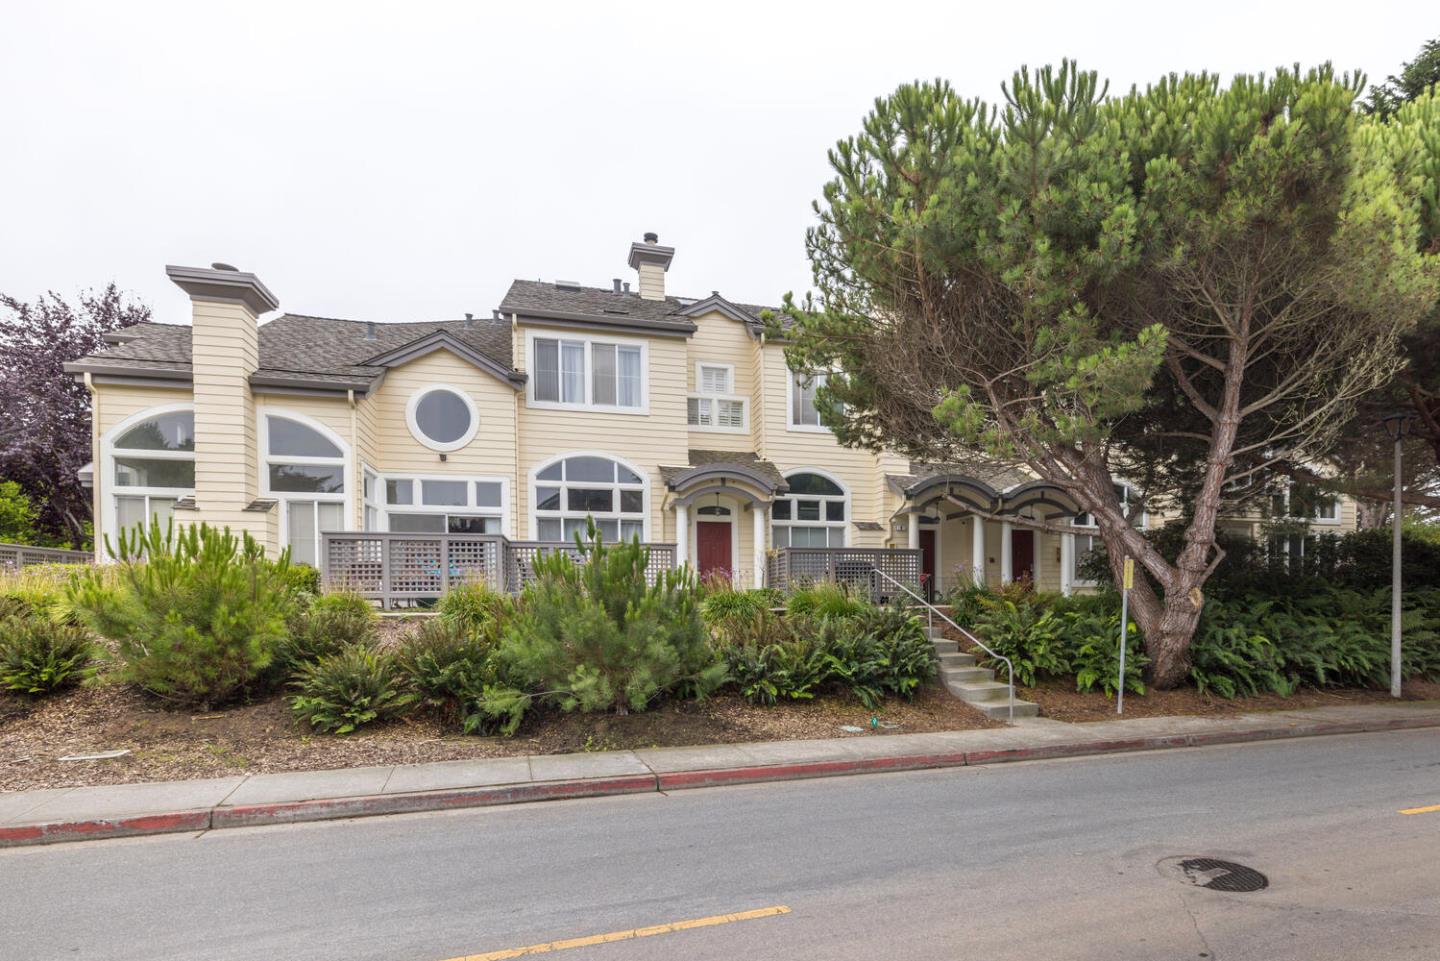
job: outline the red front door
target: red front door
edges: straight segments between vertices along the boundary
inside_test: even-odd
[[[716,575],[729,578],[732,569],[731,536],[731,526],[729,522],[697,521],[696,532],[697,562],[701,579]]]
[[[1026,530],[1013,530],[1011,534],[1012,564],[1012,579],[1018,581],[1023,579],[1033,581],[1034,575],[1034,532]]]
[[[919,546],[922,554],[921,563],[922,584],[928,597],[934,598],[936,587],[937,558],[936,549],[936,530],[921,528],[919,532]]]

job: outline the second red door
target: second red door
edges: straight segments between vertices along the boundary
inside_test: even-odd
[[[731,527],[730,523],[707,521],[697,521],[696,526],[696,542],[697,564],[701,578],[706,578],[716,575],[728,578],[732,570]]]

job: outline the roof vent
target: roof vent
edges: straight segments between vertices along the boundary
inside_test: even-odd
[[[646,232],[643,236],[644,242],[651,244],[658,244],[658,234],[654,232]]]
[[[473,328],[474,316],[471,312],[465,312],[464,329],[468,330]]]
[[[619,278],[614,278],[612,282],[613,284],[613,291],[616,295],[622,293],[622,280]]]
[[[604,314],[621,315],[628,315],[628,310],[623,308],[618,308],[606,307],[601,309]]]
[[[229,264],[221,262],[212,262],[211,268],[218,271],[238,272],[238,268]]]
[[[623,284],[623,293],[629,293],[631,289],[630,282],[626,281]]]
[[[368,340],[373,341],[377,339],[376,330],[376,326],[374,321],[366,321],[366,328],[365,339]]]
[[[558,289],[578,292],[582,289],[578,281],[560,280],[556,280],[553,285]]]

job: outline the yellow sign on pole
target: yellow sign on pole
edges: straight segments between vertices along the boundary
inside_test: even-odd
[[[1126,558],[1124,562],[1124,569],[1123,586],[1125,590],[1133,589],[1134,575],[1134,562],[1133,558]]]

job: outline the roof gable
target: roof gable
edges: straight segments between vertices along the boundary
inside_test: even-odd
[[[440,350],[446,350],[470,363],[479,369],[495,377],[513,388],[518,389],[525,383],[526,376],[522,373],[506,368],[463,342],[446,330],[436,330],[411,342],[368,358],[363,362],[366,367],[394,368]]]

